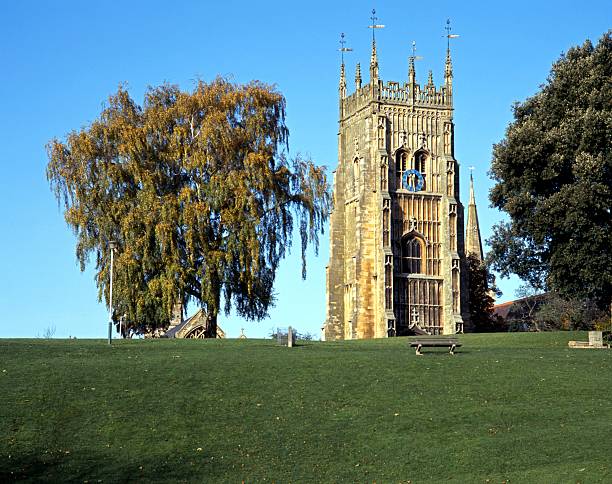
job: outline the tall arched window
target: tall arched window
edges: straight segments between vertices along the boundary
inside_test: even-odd
[[[429,156],[427,152],[422,150],[418,150],[414,155],[413,164],[414,169],[421,173],[423,177],[424,183],[422,189],[425,190],[427,186],[427,178],[426,174],[427,168],[427,161]]]
[[[422,258],[423,250],[421,241],[416,237],[411,236],[403,238],[402,242],[402,272],[408,274],[418,274],[422,272]]]
[[[353,191],[354,195],[358,195],[359,185],[360,176],[359,169],[359,158],[355,158],[353,162],[353,185],[354,183]]]
[[[403,151],[399,151],[396,156],[396,174],[397,172],[396,181],[396,189],[402,188],[402,178],[404,171],[408,169],[408,156],[407,152]]]

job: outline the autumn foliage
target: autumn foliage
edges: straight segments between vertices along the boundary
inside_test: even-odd
[[[262,318],[274,302],[273,286],[278,265],[290,247],[294,228],[300,233],[304,278],[306,272],[305,250],[313,242],[315,251],[329,211],[330,197],[324,169],[303,156],[287,157],[288,130],[285,124],[285,98],[272,87],[256,82],[240,86],[219,78],[210,83],[200,82],[191,93],[168,84],[148,89],[143,106],[138,106],[123,87],[111,96],[100,117],[83,130],[70,132],[64,141],[55,139],[49,143],[47,177],[77,238],[76,254],[83,270],[92,256],[95,261],[99,298],[108,298],[109,264],[109,241],[116,241],[114,293],[115,320],[123,314],[134,332],[168,326],[173,307],[180,301],[184,308],[191,300],[207,310],[211,336],[215,335],[217,314],[232,307],[242,316],[254,320]]]

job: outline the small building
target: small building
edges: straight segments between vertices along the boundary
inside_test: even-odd
[[[167,338],[205,339],[208,321],[206,316],[206,312],[202,309],[199,309],[194,315],[187,319],[175,318],[166,332],[161,336]],[[217,325],[217,334],[216,338],[225,338],[225,332]]]

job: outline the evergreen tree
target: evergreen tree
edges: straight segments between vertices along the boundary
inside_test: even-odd
[[[539,288],[557,290],[566,295],[596,301],[601,308],[611,303],[612,280],[612,34],[608,31],[595,47],[588,41],[581,46],[571,49],[554,64],[547,82],[536,95],[514,106],[514,120],[507,129],[505,139],[494,146],[491,174],[496,183],[490,194],[491,203],[508,214],[509,222],[497,225],[489,242],[491,249],[489,257],[493,267],[503,275],[514,273]]]
[[[499,294],[495,284],[494,276],[488,271],[485,265],[478,257],[471,253],[467,256],[469,291],[469,306],[470,320],[475,332],[487,332],[505,330],[504,325],[493,315],[494,299],[492,294]]]
[[[238,314],[250,320],[262,319],[274,302],[273,286],[278,265],[289,249],[296,221],[302,244],[302,276],[306,276],[305,250],[310,242],[318,249],[318,239],[328,215],[331,202],[324,169],[304,157],[287,158],[288,129],[285,124],[285,98],[272,87],[256,82],[240,86],[219,78],[210,83],[199,82],[192,93],[168,84],[147,90],[143,107],[136,104],[122,87],[109,99],[108,106],[89,127],[69,134],[64,142],[56,139],[49,142],[47,176],[59,202],[63,203],[67,223],[73,228],[77,239],[76,254],[83,271],[91,256],[95,257],[99,299],[108,298],[109,264],[109,241],[117,241],[113,294],[116,321],[124,313],[130,329],[144,332],[168,326],[175,303],[194,301],[207,311],[209,337],[215,337],[218,312],[234,307]]]

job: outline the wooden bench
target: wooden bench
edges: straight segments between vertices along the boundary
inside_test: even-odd
[[[450,348],[449,354],[454,355],[455,348],[462,346],[459,342],[457,338],[452,336],[450,337],[420,337],[410,342],[410,346],[416,348],[416,355],[422,356],[421,349],[425,347],[446,347]]]

